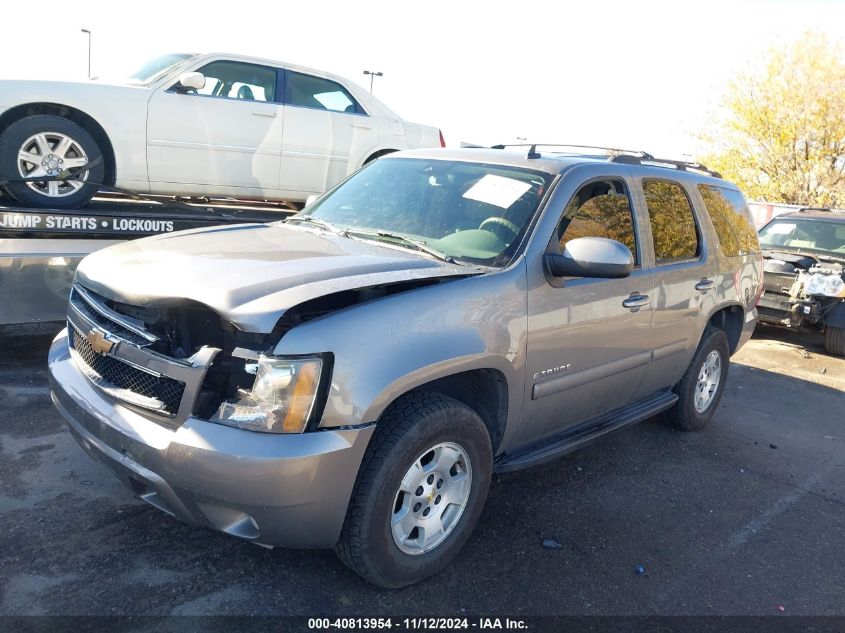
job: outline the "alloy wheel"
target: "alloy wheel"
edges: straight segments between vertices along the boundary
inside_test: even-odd
[[[65,169],[85,166],[88,162],[88,157],[79,142],[66,134],[55,132],[41,132],[28,138],[21,146],[18,153],[18,170],[21,177],[56,176]],[[65,181],[35,181],[26,183],[33,191],[48,197],[64,197],[74,193],[85,185],[79,180],[67,180]],[[80,176],[81,181],[88,178],[88,170]]]
[[[402,552],[412,555],[419,555],[430,551],[442,543],[455,528],[468,503],[472,481],[472,470],[468,453],[459,445],[447,442],[438,444],[422,453],[408,469],[400,484],[394,500],[391,530],[395,544]]]
[[[699,414],[703,413],[710,407],[719,388],[721,373],[721,356],[718,351],[714,350],[707,355],[702,364],[698,377],[695,389],[694,400],[694,405],[696,410]]]

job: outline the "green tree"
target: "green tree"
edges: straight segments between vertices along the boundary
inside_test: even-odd
[[[718,120],[702,137],[708,149],[702,161],[738,184],[750,199],[813,206],[845,206],[845,58],[841,46],[816,33],[806,33],[786,47],[773,48],[765,55],[759,68],[739,73],[729,82]]]

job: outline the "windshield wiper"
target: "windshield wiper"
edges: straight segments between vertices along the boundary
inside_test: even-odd
[[[457,263],[453,257],[427,245],[425,241],[409,238],[403,235],[398,234],[386,231],[363,231],[355,229],[346,228],[343,232],[344,235],[351,235],[359,237],[370,238],[379,241],[386,241],[397,242],[399,245],[411,247],[418,251],[425,253],[447,263]]]
[[[304,216],[293,216],[285,220],[285,223],[290,223],[299,222],[313,224],[335,235],[343,235],[343,232],[333,225],[329,223],[311,216],[306,215]]]

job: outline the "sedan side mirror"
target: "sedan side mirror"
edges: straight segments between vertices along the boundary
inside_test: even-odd
[[[634,258],[629,248],[619,242],[610,239],[594,237],[584,237],[570,240],[566,245],[562,254],[554,253],[546,253],[544,260],[547,272],[554,277],[622,278],[629,276],[633,270],[634,264]]]
[[[199,90],[204,88],[206,80],[204,75],[199,72],[187,72],[180,75],[178,82],[175,86],[181,93],[189,90]]]

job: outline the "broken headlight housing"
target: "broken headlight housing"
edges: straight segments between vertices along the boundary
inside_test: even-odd
[[[321,358],[280,358],[261,355],[257,360],[248,362],[245,367],[247,372],[256,374],[252,389],[239,389],[236,398],[222,403],[210,421],[247,430],[274,433],[300,433],[304,431],[311,416],[317,396],[323,365]]]
[[[804,286],[805,293],[809,295],[822,295],[830,297],[840,297],[845,296],[845,283],[839,275],[832,274],[812,273],[808,278]]]

